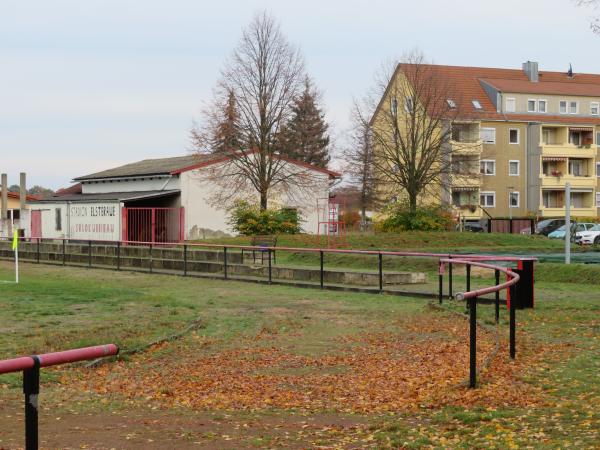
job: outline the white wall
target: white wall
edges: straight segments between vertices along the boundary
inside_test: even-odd
[[[185,239],[196,239],[204,237],[198,231],[202,229],[217,232],[234,233],[227,224],[228,214],[226,209],[227,205],[211,205],[211,199],[219,188],[205,178],[201,171],[207,169],[201,169],[181,173],[181,204],[185,209]],[[270,205],[275,207],[293,207],[298,208],[304,220],[303,225],[303,230],[308,233],[317,233],[318,223],[317,198],[327,198],[329,193],[329,175],[311,170],[311,179],[313,186],[309,189],[300,189],[289,192],[272,192],[269,199]],[[248,188],[248,192],[240,192],[239,198],[248,200],[248,193],[252,190]],[[251,200],[258,202],[258,194],[251,194]]]
[[[179,176],[166,176],[162,177],[156,177],[128,179],[110,181],[85,183],[82,184],[82,194],[101,193],[126,192],[166,190],[180,189],[180,185]]]

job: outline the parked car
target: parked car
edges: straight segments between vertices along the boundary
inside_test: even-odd
[[[572,223],[571,228],[571,235],[577,235],[578,232],[583,232],[589,230],[597,224],[591,223]],[[566,232],[566,225],[563,225],[554,231],[548,234],[548,237],[554,239],[564,239]]]
[[[598,224],[587,230],[576,233],[575,238],[575,242],[579,244],[586,245],[600,245],[600,224]]]
[[[464,231],[473,232],[485,232],[484,228],[480,223],[476,222],[466,222],[464,225]]]
[[[565,224],[565,219],[546,219],[537,223],[535,229],[535,234],[547,236],[553,231]]]

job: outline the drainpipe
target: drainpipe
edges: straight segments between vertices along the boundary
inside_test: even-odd
[[[571,232],[570,215],[571,203],[570,199],[571,187],[570,183],[566,183],[565,188],[565,206],[566,210],[565,219],[565,264],[570,264],[570,250]]]

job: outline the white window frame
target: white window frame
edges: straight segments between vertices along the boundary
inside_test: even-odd
[[[510,191],[509,194],[509,207],[512,208],[519,208],[520,206],[520,192],[518,191]],[[516,195],[516,201],[517,199],[516,205],[512,205],[512,196],[515,195]]]
[[[509,160],[508,167],[508,175],[511,176],[519,176],[520,174],[520,160]],[[511,163],[516,163],[517,168],[517,172],[513,174],[513,173],[510,172]]]
[[[568,108],[569,114],[578,114],[579,112],[579,102],[577,101],[569,101],[568,104]],[[571,107],[574,102],[575,106],[575,110],[574,113],[571,109]]]
[[[406,96],[405,98],[404,107],[406,112],[408,113],[412,113],[414,110],[414,105],[413,98],[409,96]]]
[[[398,105],[397,96],[396,98],[395,96],[390,99],[390,109],[393,116],[396,116],[397,114],[397,109]]]
[[[559,103],[559,114],[568,114],[568,110],[569,102],[566,100],[560,100]],[[565,107],[564,111],[565,112],[561,111],[561,109],[563,103]]]
[[[590,102],[590,115],[600,115],[600,102]],[[596,109],[596,113],[593,112],[594,107]]]
[[[481,191],[480,194],[480,206],[482,206],[488,208],[494,208],[496,205],[496,195],[495,191]],[[491,196],[492,198],[492,205],[482,204],[481,203],[481,196]]]
[[[477,110],[481,110],[483,109],[481,104],[478,99],[473,99],[471,100],[473,107]]]
[[[596,165],[596,177],[599,177],[600,179],[600,162],[597,162]]]
[[[496,144],[496,129],[491,127],[482,127],[484,128],[480,128],[480,133],[481,135],[481,131],[492,131],[493,133],[493,141],[486,141],[482,139],[483,143],[486,144]]]
[[[600,192],[596,192],[596,207],[600,208]]]
[[[480,161],[480,172],[482,175],[489,176],[495,176],[496,174],[496,160],[488,159],[483,159],[481,160]],[[484,164],[484,168],[488,163],[491,163],[493,168],[493,172],[488,174],[485,169],[482,173],[481,168],[482,163]]]
[[[527,102],[527,112],[531,113],[532,112],[537,112],[537,100],[535,99],[528,99]],[[530,102],[533,102],[533,109],[532,111],[529,107]]]
[[[507,97],[505,100],[505,111],[508,112],[516,112],[516,98],[512,97]],[[509,107],[509,103],[512,103],[512,109],[510,108]]]
[[[508,140],[509,144],[514,145],[519,145],[520,143],[520,130],[517,128],[509,128],[509,138]],[[510,135],[511,131],[516,131],[517,133],[517,141],[515,142],[511,142],[510,139]]]
[[[548,111],[548,103],[546,99],[538,99],[538,112],[541,113],[547,113]],[[540,104],[544,103],[544,111],[541,111]]]

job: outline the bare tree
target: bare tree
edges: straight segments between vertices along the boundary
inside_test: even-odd
[[[350,183],[358,189],[359,193],[359,205],[362,222],[366,223],[366,210],[377,205],[377,196],[376,181],[373,162],[374,158],[372,140],[369,121],[372,112],[368,107],[368,101],[361,102],[354,100],[351,118],[352,128],[349,137],[349,144],[343,154],[343,158],[346,165],[345,170],[350,176]]]
[[[402,63],[382,68],[378,75],[375,99],[380,99],[370,123],[371,137],[374,148],[374,165],[378,184],[391,195],[400,194],[406,198],[411,212],[415,212],[420,198],[427,196],[441,198],[442,203],[447,202],[450,182],[452,123],[459,116],[462,102],[446,78],[440,76],[435,66],[426,63],[422,54],[415,50],[403,59]]]
[[[307,168],[290,163],[279,153],[276,143],[276,135],[291,116],[291,107],[295,98],[301,94],[305,77],[304,62],[299,50],[287,42],[275,20],[265,12],[254,17],[249,26],[243,30],[241,40],[223,69],[215,93],[216,100],[213,105],[223,105],[223,100],[235,102],[228,107],[235,109],[236,119],[236,141],[237,147],[226,153],[229,164],[218,165],[208,172],[212,183],[218,190],[218,202],[228,202],[249,189],[259,196],[261,209],[266,209],[270,192],[274,190],[292,193],[312,186],[311,173]],[[199,153],[211,152],[208,136],[214,128],[215,109],[204,112],[204,124],[192,131],[192,142]]]
[[[575,0],[576,6],[589,7],[597,11],[600,7],[600,0]],[[595,34],[600,34],[600,16],[594,16],[590,24],[590,27]]]

